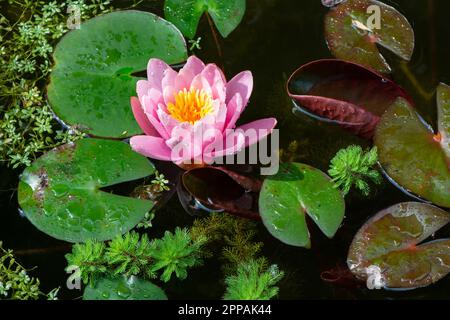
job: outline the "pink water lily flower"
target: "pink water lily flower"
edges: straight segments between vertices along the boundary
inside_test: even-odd
[[[159,160],[172,161],[178,164],[196,161],[202,163],[209,163],[216,158],[234,154],[255,143],[271,133],[276,124],[276,119],[270,118],[255,121],[235,129],[237,121],[247,105],[253,89],[253,78],[251,72],[245,71],[240,73],[227,83],[224,73],[214,64],[206,65],[195,56],[191,56],[184,67],[178,73],[163,61],[158,59],[151,59],[148,64],[148,80],[140,80],[137,84],[137,97],[131,97],[131,105],[135,118],[145,134],[132,137],[130,143],[133,150],[145,156]]]

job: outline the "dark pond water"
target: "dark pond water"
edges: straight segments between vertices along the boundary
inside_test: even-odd
[[[341,148],[353,143],[367,144],[337,128],[306,118],[294,117],[291,111],[292,105],[285,92],[284,86],[289,74],[299,66],[313,60],[330,57],[323,35],[323,17],[326,11],[319,0],[248,0],[248,9],[242,24],[229,38],[220,41],[223,59],[219,55],[206,20],[202,20],[198,35],[202,36],[202,50],[196,54],[205,61],[222,64],[228,77],[248,68],[254,73],[255,86],[251,102],[241,120],[244,123],[257,118],[274,116],[279,120],[282,148],[292,141],[297,140],[299,147],[295,160],[326,170],[330,159]],[[371,291],[363,288],[342,286],[325,282],[320,277],[322,272],[340,265],[344,266],[348,248],[354,234],[366,220],[380,210],[396,203],[412,200],[387,182],[367,200],[352,193],[347,199],[347,209],[345,222],[333,240],[328,240],[316,230],[312,232],[313,248],[309,250],[285,246],[272,237],[261,227],[257,238],[265,243],[263,254],[273,263],[277,264],[287,273],[280,285],[280,299],[407,299],[412,298],[435,299],[450,299],[450,276],[428,288],[406,292]],[[66,290],[65,255],[71,247],[63,242],[57,241],[40,232],[19,214],[15,190],[19,173],[2,168],[0,172],[0,237],[6,247],[14,249],[25,266],[39,266],[33,273],[40,278],[44,291],[61,286],[61,298],[73,299],[81,296],[81,292]],[[416,36],[416,49],[409,68],[426,91],[432,91],[439,81],[450,83],[450,42],[448,38],[450,34],[450,0],[398,0],[386,2],[399,9],[413,25]],[[219,299],[224,293],[223,276],[217,260],[206,261],[205,266],[191,271],[187,280],[161,284],[170,298]],[[160,236],[165,229],[173,229],[177,226],[189,226],[194,218],[185,213],[174,196],[164,209],[159,211],[150,236]],[[398,59],[387,54],[394,70],[393,79],[409,91],[416,101],[419,109],[425,119],[433,123],[435,118],[435,101],[426,101],[401,68]],[[162,14],[162,0],[145,1],[138,8]],[[435,237],[450,237],[450,227],[439,232]]]

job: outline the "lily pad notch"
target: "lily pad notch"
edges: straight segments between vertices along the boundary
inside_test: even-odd
[[[41,231],[57,239],[72,242],[82,242],[92,239],[102,241],[109,240],[130,230],[138,224],[153,207],[153,201],[131,198],[106,192],[101,189],[125,182],[140,179],[151,175],[155,172],[155,168],[148,159],[132,151],[128,144],[118,141],[91,139],[82,139],[73,144],[68,144],[55,149],[42,156],[22,173],[18,191],[19,204],[27,218]]]
[[[267,178],[263,184],[259,199],[259,208],[261,217],[266,228],[273,236],[288,245],[311,248],[310,234],[305,220],[308,215],[328,238],[333,238],[344,218],[345,210],[345,201],[340,191],[335,188],[331,178],[321,171],[308,165],[299,163],[287,163],[281,165],[278,174]]]
[[[393,7],[379,1],[373,0],[347,0],[330,9],[326,16],[324,24],[326,41],[331,52],[336,58],[343,59],[355,62],[383,73],[391,73],[391,68],[386,60],[379,50],[377,44],[383,47],[405,60],[410,62],[415,46],[415,37],[413,29],[407,19]]]

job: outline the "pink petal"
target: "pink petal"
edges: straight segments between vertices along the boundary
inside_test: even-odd
[[[166,69],[162,81],[162,89],[163,89],[168,86],[174,86],[176,77],[177,77],[178,73],[172,69]]]
[[[157,107],[154,102],[150,100],[151,99],[147,96],[145,97],[144,98],[144,105],[143,103],[144,108],[143,108],[146,115],[151,124],[156,130],[162,138],[167,139],[169,138],[169,136],[163,125],[161,123],[158,117],[157,112]]]
[[[162,92],[157,89],[151,88],[148,93],[148,97],[156,104],[162,103],[164,102],[162,94]]]
[[[178,121],[171,116],[167,114],[160,106],[157,111],[158,119],[159,117],[160,122],[165,129],[166,133],[167,131],[168,136],[171,136],[173,128],[179,124],[179,121]]]
[[[172,150],[172,157],[177,159],[171,161],[177,162],[180,161],[185,162],[198,157],[202,155],[202,148],[201,141],[196,141],[196,139],[193,127],[190,125],[185,124],[181,124],[173,128],[171,138],[166,141],[166,145],[170,146]]]
[[[144,112],[138,98],[134,97],[131,97],[131,103],[132,109],[134,116],[140,127],[143,130],[146,135],[152,136],[159,137],[159,135],[157,131],[151,124],[147,116]]]
[[[277,123],[277,120],[274,118],[267,118],[263,119],[257,120],[239,127],[235,131],[238,135],[240,131],[241,132],[250,132],[247,130],[254,130],[255,135],[251,134],[247,136],[245,144],[246,147],[250,146],[256,143],[271,134]]]
[[[253,88],[253,77],[251,71],[244,71],[235,76],[232,80],[229,81],[226,87],[227,103],[233,98],[236,93],[240,94],[242,98],[244,107],[248,104]]]
[[[227,112],[225,124],[225,129],[232,129],[235,127],[236,123],[244,109],[245,105],[244,106],[242,98],[240,94],[235,94],[232,98],[227,105]]]
[[[136,85],[136,89],[138,96],[139,100],[142,101],[143,97],[146,95],[148,95],[151,88],[150,83],[146,80],[139,80]]]
[[[130,143],[131,147],[134,151],[139,153],[147,157],[159,160],[168,161],[172,161],[171,156],[171,150],[166,144],[164,139],[158,137],[146,136],[135,136],[130,139]]]
[[[174,86],[175,90],[177,93],[185,89],[188,90],[189,90],[192,81],[194,77],[192,73],[189,72],[191,71],[184,71],[182,72],[180,71],[175,79]]]
[[[150,87],[156,88],[157,89],[162,92],[162,80],[167,69],[172,70],[168,64],[167,64],[163,61],[159,59],[150,59],[149,64],[148,62],[147,72],[148,80]]]
[[[185,71],[183,70],[189,71],[195,76],[201,73],[205,67],[205,65],[200,59],[195,56],[190,56],[192,57],[189,57],[185,65],[180,71]]]
[[[167,105],[170,103],[175,104],[175,96],[178,91],[176,91],[175,87],[171,86],[165,86],[163,90],[163,96],[165,104]]]
[[[222,134],[220,137],[216,137],[215,141],[209,145],[205,147],[204,152],[204,158],[208,160],[225,156],[236,154],[242,150],[245,146],[245,136],[231,132],[224,138]]]
[[[212,95],[212,90],[211,86],[207,80],[202,74],[197,74],[199,75],[195,76],[191,84],[191,89],[204,90],[208,95]]]
[[[226,81],[222,71],[214,64],[208,64],[202,72],[202,76],[207,80],[210,85],[212,89],[213,98],[221,101],[225,101],[226,97]]]
[[[226,118],[227,114],[227,107],[225,103],[221,103],[217,100],[216,100],[212,103],[214,104],[215,112],[214,114],[215,118],[215,128],[219,130],[219,131],[223,131],[225,127]]]

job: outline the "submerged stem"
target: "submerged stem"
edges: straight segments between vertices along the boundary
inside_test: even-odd
[[[434,94],[434,90],[433,92],[429,92],[425,89],[422,86],[416,77],[409,68],[407,62],[401,62],[400,64],[400,68],[417,91],[426,101],[429,101],[433,98]]]
[[[223,57],[223,53],[216,30],[214,26],[214,24],[210,15],[207,11],[206,14],[206,15],[214,40],[218,53],[221,63],[221,69],[224,70]]]

